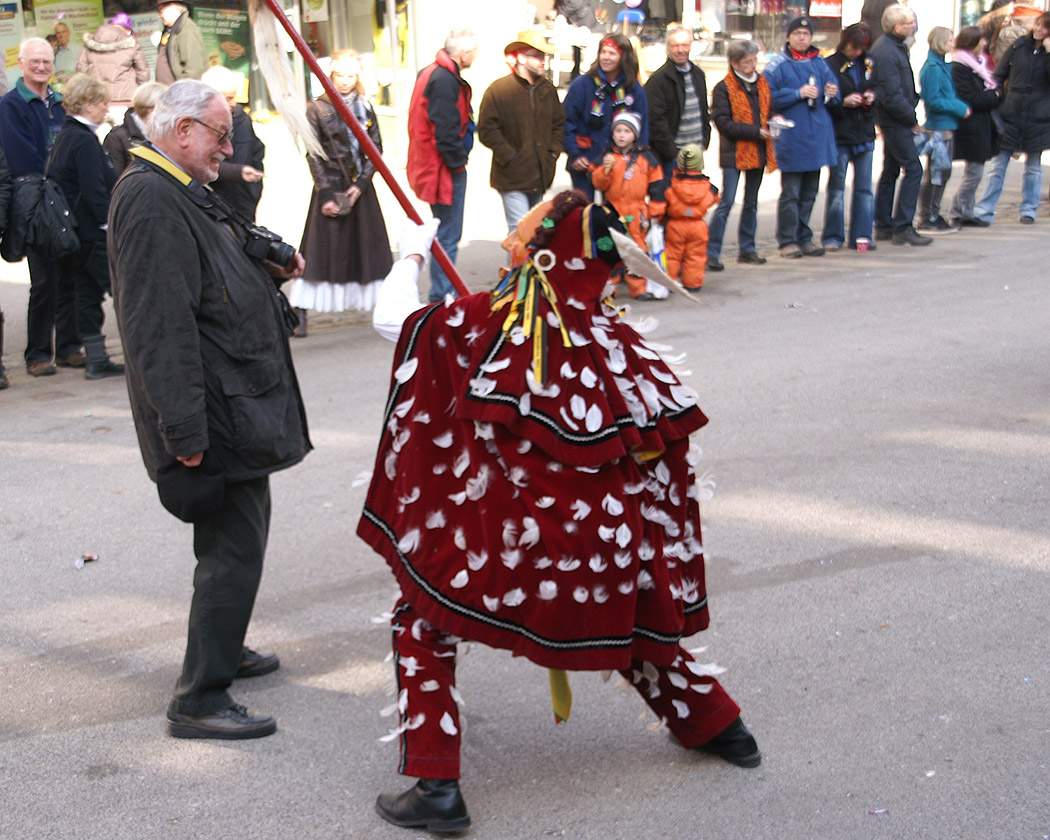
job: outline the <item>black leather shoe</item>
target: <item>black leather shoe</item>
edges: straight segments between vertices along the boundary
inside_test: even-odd
[[[456,832],[468,828],[471,823],[457,780],[439,780],[419,779],[416,785],[401,794],[383,793],[376,800],[376,811],[387,822],[402,827],[422,828],[432,832]]]
[[[695,749],[714,754],[731,763],[744,768],[754,768],[760,764],[761,756],[755,740],[738,716],[723,732]]]
[[[887,241],[893,239],[894,231],[893,227],[876,227],[874,232],[876,241]]]
[[[748,264],[761,265],[766,263],[766,259],[760,256],[755,252],[742,252],[737,259],[737,263]]]
[[[820,257],[825,255],[826,249],[811,242],[803,246],[802,247],[802,252],[804,256]]]
[[[718,258],[708,258],[706,265],[706,271],[719,272],[724,270],[724,265]]]
[[[239,740],[263,737],[273,734],[277,727],[275,719],[271,716],[251,716],[243,705],[234,704],[228,708],[212,714],[198,716],[182,715],[171,711],[167,713],[169,734],[174,737],[183,738],[201,738],[227,740]]]
[[[274,653],[261,654],[243,646],[241,660],[238,666],[235,678],[248,678],[255,677],[270,673],[278,669],[280,665],[278,656]]]

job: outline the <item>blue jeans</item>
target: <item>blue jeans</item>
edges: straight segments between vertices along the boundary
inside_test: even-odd
[[[447,254],[450,260],[454,265],[458,252],[458,245],[462,235],[462,231],[467,175],[466,170],[452,173],[453,196],[451,205],[432,204],[431,209],[434,217],[441,221],[437,232],[436,239]],[[457,292],[435,258],[431,263],[431,288],[429,298],[430,302],[441,302],[449,294],[457,297]]]
[[[762,168],[742,171],[745,177],[744,195],[738,230],[738,246],[740,254],[756,252],[755,238],[757,227],[757,215],[758,195],[764,173]],[[722,189],[719,202],[709,228],[709,237],[707,254],[709,260],[718,259],[721,254],[723,238],[729,215],[733,205],[741,173],[737,168],[722,169]]]
[[[996,207],[1002,192],[1007,167],[1012,153],[1000,151],[989,163],[984,193],[974,209],[974,217],[983,221],[990,222],[994,221]],[[1041,166],[1041,152],[1026,154],[1019,217],[1035,218],[1041,198],[1042,173]]]
[[[777,208],[777,243],[781,247],[795,244],[803,248],[812,242],[813,236],[809,223],[813,205],[819,189],[820,169],[812,171],[800,172],[781,172],[782,189]]]
[[[910,128],[899,126],[881,126],[884,145],[884,159],[883,170],[878,183],[875,208],[875,224],[880,228],[901,231],[912,227],[921,186],[923,171],[913,133]],[[904,173],[899,192],[895,197],[897,179],[903,169]]]
[[[509,233],[514,231],[519,221],[534,207],[541,201],[543,196],[543,192],[506,191],[500,193],[503,205]]]
[[[838,146],[838,163],[830,169],[824,222],[822,234],[822,244],[843,246],[847,241],[850,248],[855,248],[857,237],[871,239],[874,213],[874,200],[872,188],[872,169],[873,149],[854,154],[847,148]],[[852,161],[853,167],[852,198],[848,241],[845,236],[845,184],[848,166]]]

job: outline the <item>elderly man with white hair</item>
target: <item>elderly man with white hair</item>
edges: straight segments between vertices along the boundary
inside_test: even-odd
[[[130,401],[145,466],[169,512],[194,525],[193,547],[197,560],[184,664],[167,713],[169,734],[182,738],[246,739],[269,735],[277,729],[273,716],[249,714],[228,692],[233,679],[263,675],[280,667],[276,654],[258,654],[243,645],[260,579],[270,518],[269,474],[299,463],[310,449],[304,409],[288,346],[293,315],[278,291],[280,282],[302,275],[303,257],[267,230],[243,224],[206,185],[215,180],[222,163],[233,153],[231,112],[220,92],[196,80],[178,81],[159,97],[151,122],[151,142],[132,149],[135,159],[115,187],[109,213],[108,244],[114,301],[123,344]]]
[[[423,69],[417,78],[410,101],[408,117],[409,146],[406,173],[410,185],[420,200],[429,204],[435,218],[441,219],[437,239],[451,261],[455,262],[462,230],[467,175],[466,165],[474,140],[475,126],[471,100],[472,90],[460,73],[472,65],[477,49],[477,37],[471,29],[455,28],[449,32],[443,49],[438,50],[434,62]],[[440,301],[454,292],[451,282],[435,260],[431,266],[430,302]]]

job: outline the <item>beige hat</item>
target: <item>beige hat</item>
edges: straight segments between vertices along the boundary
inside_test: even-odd
[[[554,50],[542,35],[536,31],[532,30],[527,30],[519,32],[517,39],[506,46],[504,52],[505,55],[531,49],[550,55],[554,54]]]
[[[703,149],[697,144],[686,144],[679,152],[677,161],[679,170],[692,171],[702,171],[704,163]]]

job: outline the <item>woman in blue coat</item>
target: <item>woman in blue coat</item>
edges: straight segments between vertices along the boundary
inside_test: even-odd
[[[601,39],[598,57],[587,73],[576,78],[569,87],[563,104],[565,119],[563,144],[567,157],[567,167],[573,186],[593,200],[594,189],[590,179],[591,164],[600,163],[611,142],[612,118],[615,113],[626,110],[639,114],[642,121],[637,141],[640,146],[648,146],[648,106],[644,88],[638,81],[639,60],[629,40],[622,34],[612,34]]]
[[[930,152],[927,157],[919,199],[919,222],[916,226],[918,230],[929,232],[953,232],[958,229],[949,224],[940,214],[940,207],[946,184],[950,177],[954,143],[953,132],[959,127],[959,121],[969,117],[972,113],[969,105],[957,96],[946,54],[954,48],[953,32],[945,27],[932,27],[928,37],[929,49],[928,57],[920,71],[921,98],[924,103],[927,118],[924,127]],[[938,137],[943,146],[943,152],[938,149]]]

